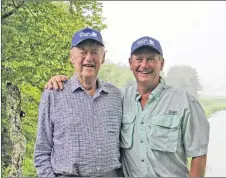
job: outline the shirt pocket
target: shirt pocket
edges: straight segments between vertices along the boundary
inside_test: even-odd
[[[119,133],[120,129],[120,123],[119,119],[120,121],[120,116],[108,116],[106,119],[106,124],[107,128],[106,128],[108,133],[117,133],[115,132]]]
[[[105,124],[106,130],[106,131],[108,139],[108,143],[110,146],[114,146],[119,147],[119,139],[120,129],[120,125],[119,118],[121,117],[115,116],[108,116],[106,120],[106,126]],[[104,127],[104,126],[105,125],[101,126]]]
[[[131,148],[133,144],[133,136],[135,121],[135,116],[134,114],[130,114],[128,115],[123,115],[122,125],[121,130],[121,142],[120,146],[123,148]]]
[[[181,116],[179,115],[162,115],[160,116],[156,116],[152,117],[150,121],[148,121],[146,132],[147,132],[147,137],[150,148],[155,150],[167,152],[176,152],[177,148],[177,145],[179,137],[178,135],[180,130],[179,124],[181,119]]]

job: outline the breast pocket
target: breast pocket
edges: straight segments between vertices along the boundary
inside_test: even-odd
[[[168,152],[176,152],[177,148],[178,139],[179,139],[178,135],[180,130],[179,123],[180,125],[181,116],[177,115],[162,115],[160,116],[155,116],[150,119],[147,123],[146,133],[147,135],[149,145],[151,149]]]
[[[123,148],[131,148],[133,144],[133,136],[135,121],[135,116],[134,114],[131,114],[127,115],[123,115],[121,131],[121,142],[120,146]]]
[[[120,123],[119,121],[120,117],[116,116],[111,116],[113,117],[108,117],[106,121],[106,129],[108,137],[108,141],[111,146],[116,144],[117,148],[119,145],[119,139],[120,127]]]

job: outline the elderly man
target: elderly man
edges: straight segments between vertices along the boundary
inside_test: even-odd
[[[76,72],[72,78],[65,83],[63,91],[50,90],[46,89],[43,93],[40,103],[39,110],[38,127],[34,158],[38,177],[45,177],[64,176],[71,177],[94,176],[117,177],[120,166],[121,168],[119,148],[119,138],[122,116],[122,99],[120,94],[120,90],[109,83],[98,80],[97,76],[101,65],[104,61],[105,52],[101,34],[97,31],[89,28],[85,28],[75,33],[72,42],[70,53],[70,60],[74,67]]]
[[[206,163],[206,159],[209,137],[209,123],[201,106],[195,97],[184,91],[172,87],[166,84],[163,78],[160,77],[160,72],[163,68],[164,64],[163,52],[159,40],[146,36],[137,40],[132,44],[131,51],[131,55],[129,59],[130,68],[135,76],[137,82],[137,86],[131,87],[127,87],[122,90],[123,98],[123,118],[121,132],[122,161],[123,171],[126,177],[189,177],[200,177],[204,176]],[[62,76],[57,76],[49,81],[47,87],[57,86],[62,83],[55,81]],[[190,173],[187,167],[187,157],[192,157]]]

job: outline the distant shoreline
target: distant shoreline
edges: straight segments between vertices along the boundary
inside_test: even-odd
[[[205,96],[207,97],[200,96],[199,99],[200,103],[202,106],[206,114],[207,118],[211,117],[212,115],[213,114],[218,111],[222,110],[226,110],[226,97],[219,97],[213,96],[215,97],[209,96]]]

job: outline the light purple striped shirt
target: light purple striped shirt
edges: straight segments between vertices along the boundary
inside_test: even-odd
[[[122,114],[122,100],[120,90],[111,84],[110,83],[97,81],[97,89],[95,95],[92,97],[85,92],[75,75],[64,84],[64,90],[60,91],[46,89],[43,93],[40,103],[39,108],[38,128],[34,159],[38,177],[50,177],[56,174],[87,176],[102,176],[121,167],[119,148],[119,135],[121,126]]]

